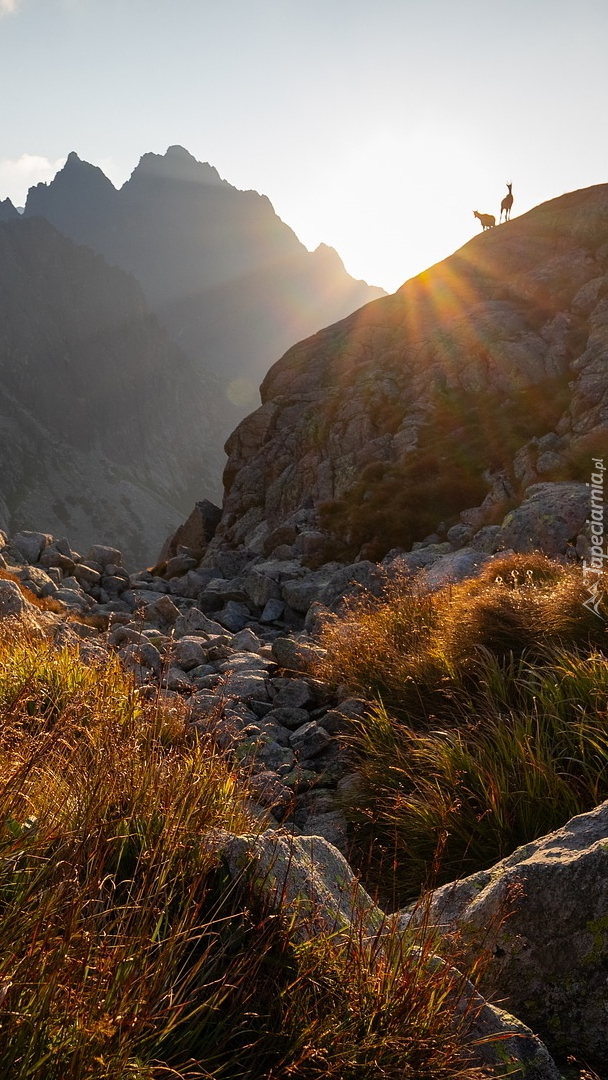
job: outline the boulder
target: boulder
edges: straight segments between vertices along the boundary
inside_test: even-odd
[[[420,572],[418,580],[427,588],[433,590],[441,588],[448,584],[460,582],[468,578],[476,576],[491,556],[468,547],[440,556],[428,567]]]
[[[26,601],[16,583],[10,580],[0,579],[0,619],[11,617],[18,617],[22,615],[26,607]]]
[[[317,664],[322,654],[320,649],[307,643],[298,641],[293,638],[277,637],[272,644],[272,655],[280,667],[290,670],[305,672],[309,670]]]
[[[555,1053],[574,1055],[601,1069],[608,1060],[608,1028],[605,1021],[608,1009],[608,800],[591,812],[571,819],[563,828],[521,848],[491,868],[434,891],[428,917],[446,934],[456,932],[471,954],[489,948],[494,956],[481,989],[491,987],[507,1008],[541,1035]],[[409,909],[399,915],[399,926],[404,929],[417,916]]]
[[[28,563],[37,563],[42,552],[48,545],[53,538],[49,535],[44,533],[32,531],[22,531],[15,534],[10,541],[12,547],[21,553]]]
[[[202,555],[214,535],[221,518],[221,509],[208,500],[205,499],[196,503],[194,509],[184,523],[166,540],[156,562],[161,563],[177,555],[179,546],[188,548],[194,553]]]
[[[288,740],[293,750],[302,758],[307,759],[315,756],[327,748],[332,740],[326,730],[315,721],[310,721],[295,729]]]
[[[206,849],[214,851],[234,878],[248,876],[256,889],[271,903],[279,907],[290,926],[290,933],[294,940],[304,942],[323,932],[333,935],[334,941],[347,941],[355,935],[359,948],[371,947],[376,956],[383,940],[390,946],[394,925],[375,904],[360,884],[343,856],[331,843],[319,836],[295,836],[279,830],[268,830],[262,834],[237,836],[216,828],[205,834],[203,840]],[[474,1014],[471,1050],[475,1064],[501,1067],[502,1074],[529,1080],[560,1080],[560,1076],[546,1048],[524,1024],[484,1001],[471,984],[456,973],[461,990],[453,995],[453,1005],[456,1016],[469,1008]],[[442,959],[430,956],[427,962],[430,969],[446,966]],[[480,1045],[475,1043],[478,1039],[486,1040]]]
[[[180,613],[178,609],[168,595],[161,595],[157,599],[147,603],[143,609],[143,617],[145,622],[157,624],[161,627],[172,626],[179,617]]]
[[[117,568],[122,566],[122,552],[118,549],[109,545],[95,544],[89,548],[87,555],[87,562],[93,561],[99,563],[103,569],[109,566]]]
[[[522,553],[538,550],[551,557],[564,555],[569,546],[584,529],[586,521],[590,514],[590,490],[587,484],[566,482],[532,484],[527,490],[525,498],[519,507],[507,515],[496,538],[497,548],[509,548]]]

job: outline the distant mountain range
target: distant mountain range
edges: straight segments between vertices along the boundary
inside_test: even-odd
[[[213,372],[226,381],[240,380],[228,390],[232,400],[244,397],[245,407],[257,402],[257,388],[269,367],[295,342],[385,293],[349,276],[336,252],[323,244],[311,254],[274,211],[269,199],[255,191],[240,191],[221,178],[213,166],[199,162],[180,146],[171,146],[164,155],[144,154],[128,181],[118,191],[100,169],[81,160],[74,152],[50,184],[37,184],[28,195],[23,217],[42,216],[73,241],[85,244],[137,278],[148,302],[173,339],[205,373]]]
[[[4,468],[0,477],[0,528],[35,527],[69,535],[81,547],[100,537],[118,544],[138,565],[150,560],[195,499],[221,500],[222,445],[231,430],[256,402],[258,384],[269,367],[293,342],[346,315],[383,292],[351,279],[334,250],[323,246],[310,254],[261,194],[237,190],[180,147],[171,147],[165,155],[145,154],[128,182],[118,191],[100,169],[71,154],[53,181],[31,189],[22,215],[8,199],[0,202],[0,453]]]
[[[7,529],[36,526],[56,534],[75,534],[77,545],[86,546],[95,535],[121,538],[129,557],[141,565],[201,492],[219,496],[217,479],[222,459],[214,413],[218,387],[204,380],[148,310],[137,281],[120,269],[109,267],[100,256],[69,241],[42,219],[13,221],[0,225],[0,456],[0,527]]]

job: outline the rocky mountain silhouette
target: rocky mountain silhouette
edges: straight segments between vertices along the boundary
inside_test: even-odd
[[[70,154],[64,167],[50,184],[39,184],[29,191],[24,216],[43,216],[70,239],[86,245],[137,277],[149,304],[171,336],[201,370],[215,374],[229,382],[225,435],[257,400],[257,387],[271,363],[295,342],[384,293],[348,276],[336,252],[322,245],[311,254],[273,210],[270,200],[254,191],[240,191],[221,178],[214,166],[199,162],[182,147],[172,145],[164,155],[145,154],[124,186],[117,191],[101,170]]]
[[[214,497],[221,458],[219,435],[213,419],[218,388],[209,379],[206,383],[188,358],[175,346],[149,310],[135,278],[119,269],[109,267],[99,255],[70,241],[41,219],[19,218],[0,225],[0,291],[3,317],[0,329],[0,456],[3,466],[0,482],[0,519],[5,528],[18,528],[37,520],[57,534],[71,533],[76,544],[88,545],[94,537],[120,539],[130,560],[140,564],[151,558],[164,538],[202,493]]]
[[[224,513],[214,545],[271,551],[273,541],[306,517],[316,559],[381,558],[389,549],[450,535],[458,546],[484,527],[497,528],[506,513],[538,483],[588,482],[593,459],[608,453],[608,184],[564,195],[471,240],[455,254],[406,283],[393,295],[380,299],[293,347],[271,368],[262,385],[262,406],[240,424],[229,440]]]
[[[7,198],[0,201],[0,222],[16,220],[21,216],[10,199]]]

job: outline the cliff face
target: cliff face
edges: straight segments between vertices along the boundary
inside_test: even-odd
[[[219,451],[213,459],[207,448],[218,440],[212,419],[215,387],[205,384],[188,359],[173,345],[148,309],[137,282],[123,271],[108,267],[100,256],[73,244],[43,220],[20,220],[0,225],[0,293],[3,317],[0,332],[0,524],[9,530],[41,523],[45,529],[70,535],[83,546],[100,536],[109,541],[121,539],[129,556],[141,563],[149,560],[162,540],[201,493],[215,494],[211,477],[219,465]]]
[[[147,300],[172,337],[201,369],[241,383],[228,391],[233,402],[248,390],[250,405],[256,398],[255,391],[270,363],[296,341],[383,293],[349,277],[336,253],[322,247],[310,254],[274,211],[268,199],[254,191],[240,191],[221,178],[214,167],[197,161],[181,147],[173,146],[163,155],[145,154],[128,181],[118,192],[99,169],[80,160],[73,152],[50,185],[40,184],[30,190],[24,215],[44,217],[69,238],[92,247],[110,262],[134,274],[141,284]]]
[[[440,536],[468,508],[484,507],[468,518],[477,526],[496,520],[527,486],[540,480],[588,479],[592,457],[608,453],[608,184],[558,197],[511,222],[476,236],[458,252],[401,287],[396,294],[378,300],[289,350],[270,370],[262,385],[262,406],[240,424],[228,442],[224,512],[216,544],[253,545],[300,508],[316,508],[334,554],[380,556],[395,544],[406,546],[438,529]]]

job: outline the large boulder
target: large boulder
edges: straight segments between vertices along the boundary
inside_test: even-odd
[[[218,829],[205,834],[205,845],[222,858],[232,877],[248,876],[260,894],[280,909],[290,924],[290,932],[295,940],[303,942],[322,932],[331,934],[335,941],[348,941],[354,934],[362,949],[369,945],[376,958],[383,947],[390,951],[396,924],[377,907],[354,875],[346,860],[332,844],[318,836],[298,837],[270,829],[260,835],[237,836]],[[559,1074],[546,1048],[523,1023],[485,1001],[466,980],[459,977],[460,991],[451,995],[456,1015],[467,1009],[474,1017],[471,1048],[477,1064],[503,1067],[514,1080],[560,1080]],[[432,970],[446,965],[442,959],[430,956],[426,961]]]
[[[573,1054],[600,1068],[608,1061],[608,859],[608,800],[591,812],[575,817],[562,828],[519,849],[493,867],[434,891],[429,916],[447,935],[456,932],[461,942],[466,942],[471,953],[490,948],[494,956],[482,990],[492,989],[508,1009],[539,1033],[555,1052]],[[409,909],[398,917],[402,930],[418,915]]]
[[[560,482],[552,483],[547,482],[533,485],[527,489],[526,496],[519,507],[507,515],[496,538],[497,547],[523,553],[541,550],[550,557],[563,556],[584,530],[591,509],[589,487],[583,483]]]
[[[178,554],[178,548],[185,547],[201,556],[213,537],[221,517],[221,509],[207,499],[197,501],[190,515],[165,542],[158,558],[159,563],[165,562]]]

